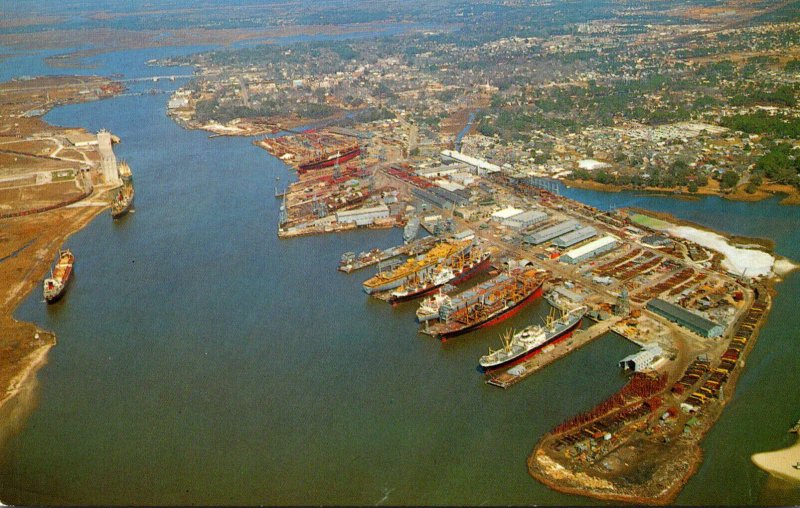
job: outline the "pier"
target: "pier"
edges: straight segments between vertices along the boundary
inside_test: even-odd
[[[589,328],[578,331],[561,343],[556,342],[550,347],[546,346],[532,357],[507,369],[503,369],[488,373],[486,377],[486,383],[495,386],[505,389],[516,384],[534,373],[577,349],[582,347],[608,332],[620,319],[615,317],[597,323]]]

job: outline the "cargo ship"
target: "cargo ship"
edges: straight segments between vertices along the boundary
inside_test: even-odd
[[[132,174],[130,168],[127,163],[123,161],[118,166],[119,173],[122,180],[122,186],[118,188],[111,205],[111,213],[113,220],[121,217],[129,212],[133,204],[134,200],[135,190],[133,184]]]
[[[484,372],[518,363],[536,354],[549,344],[558,342],[571,336],[575,330],[579,328],[583,318],[587,311],[587,307],[580,306],[570,310],[563,308],[559,310],[553,306],[544,325],[531,325],[516,333],[508,329],[501,337],[503,344],[501,349],[494,351],[490,349],[488,354],[481,357],[479,363]]]
[[[508,273],[502,273],[480,284],[474,288],[457,295],[441,305],[439,309],[438,321],[430,326],[427,321],[422,332],[439,338],[443,341],[504,320],[514,315],[526,304],[542,295],[542,286],[546,277],[546,272],[541,270],[516,268]]]
[[[51,276],[43,281],[43,295],[47,303],[54,303],[62,297],[67,285],[71,279],[74,261],[74,254],[68,249],[63,251],[59,251],[59,258],[51,272]]]
[[[450,263],[445,264],[439,269],[429,273],[428,277],[423,279],[404,284],[390,294],[388,301],[394,304],[423,296],[432,292],[446,284],[456,285],[469,279],[489,268],[491,258],[489,253],[480,251],[480,249],[473,249],[467,256],[454,258]]]
[[[362,286],[365,292],[369,294],[392,290],[405,284],[424,279],[435,270],[436,266],[448,262],[454,258],[468,255],[471,251],[473,244],[471,239],[462,241],[448,241],[438,243],[425,254],[418,257],[413,257],[395,268],[385,272],[381,272],[364,282]]]
[[[360,154],[361,150],[359,145],[353,145],[331,153],[324,153],[316,157],[303,161],[298,164],[298,170],[305,171],[314,170],[332,166],[338,163],[342,164],[354,158]]]

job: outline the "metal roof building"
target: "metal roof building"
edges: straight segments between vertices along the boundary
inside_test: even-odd
[[[548,217],[546,213],[536,210],[531,210],[515,215],[504,220],[502,222],[509,227],[516,229],[524,229],[538,223],[545,221]]]
[[[452,203],[445,199],[437,195],[420,188],[412,188],[412,194],[417,197],[421,199],[437,206],[441,208],[453,208]]]
[[[360,226],[372,224],[376,219],[389,217],[389,208],[384,204],[375,207],[361,208],[352,210],[340,211],[336,211],[336,220],[340,223],[355,223]]]
[[[560,259],[566,263],[575,264],[598,255],[606,252],[614,248],[617,244],[617,238],[611,235],[607,235],[591,242],[585,245],[571,250],[562,255]]]
[[[442,208],[452,208],[452,205],[464,206],[469,203],[469,191],[458,191],[454,192],[438,187],[432,187],[428,189],[413,188],[412,194],[418,197],[434,204]]]
[[[660,346],[656,344],[649,344],[643,348],[638,352],[628,356],[619,361],[619,367],[625,370],[631,370],[637,372],[641,371],[650,367],[659,356],[662,355],[662,350]]]
[[[656,298],[647,303],[647,309],[704,337],[712,338],[721,336],[724,331],[723,326],[707,319],[684,308],[661,299]]]
[[[500,167],[484,160],[468,156],[456,151],[444,150],[440,153],[445,157],[461,162],[463,162],[478,169],[479,174],[482,173],[496,173],[501,171]]]
[[[580,227],[580,223],[574,219],[570,219],[550,227],[535,232],[525,237],[523,241],[530,244],[537,245],[575,230]]]
[[[557,238],[553,241],[553,245],[562,248],[566,248],[576,244],[582,241],[593,237],[597,235],[597,231],[593,226],[588,226],[563,235]]]
[[[492,213],[491,217],[496,220],[501,221],[508,219],[516,215],[522,214],[524,211],[520,209],[517,209],[509,205],[507,208]]]

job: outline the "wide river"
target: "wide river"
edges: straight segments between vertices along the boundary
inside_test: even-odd
[[[340,254],[401,243],[401,231],[367,231],[281,241],[275,237],[279,203],[272,195],[276,176],[283,185],[293,177],[284,165],[243,138],[208,138],[207,133],[182,130],[165,115],[167,95],[140,95],[56,108],[45,117],[51,124],[110,130],[123,139],[115,152],[132,166],[137,188],[136,211],[115,224],[105,213],[66,242],[77,256],[75,282],[62,302],[48,307],[35,290],[14,315],[55,331],[59,340],[41,371],[33,394],[15,408],[24,414],[0,450],[0,500],[10,504],[594,504],[590,499],[555,493],[528,477],[524,461],[540,435],[558,423],[607,397],[626,382],[615,362],[637,348],[615,335],[605,336],[507,391],[485,385],[476,368],[479,356],[499,342],[494,328],[443,344],[417,333],[413,303],[394,308],[366,297],[359,284],[373,272],[337,273]],[[800,504],[800,488],[775,483],[749,462],[750,454],[791,444],[787,429],[800,415],[799,316],[794,305],[800,295],[800,278],[793,276],[779,286],[777,301],[729,407],[704,442],[705,461],[677,501],[683,504]],[[775,199],[750,205],[713,198],[688,201],[626,193],[611,194],[565,189],[566,195],[602,208],[635,205],[665,212],[731,233],[772,238],[780,254],[800,260],[800,208],[780,206]],[[146,59],[178,53],[175,48],[117,53],[94,58],[98,68],[75,72],[141,76],[185,72],[143,67]],[[17,71],[4,70],[6,76],[52,72],[40,63],[41,54],[15,59]],[[507,324],[519,327],[547,313],[540,300]],[[136,85],[135,90],[176,87],[176,83]]]

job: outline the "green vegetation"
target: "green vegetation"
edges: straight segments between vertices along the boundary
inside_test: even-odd
[[[757,160],[754,168],[753,173],[757,175],[763,175],[767,178],[777,183],[786,183],[796,185],[800,184],[800,178],[797,173],[800,173],[800,157],[798,157],[797,151],[793,150],[790,145],[781,143],[772,145],[767,153]]]
[[[740,175],[734,171],[729,170],[722,174],[721,183],[721,187],[724,189],[731,189],[735,187],[738,183],[740,179]]]
[[[754,113],[738,115],[723,118],[721,124],[731,129],[751,134],[765,134],[772,135],[783,138],[796,138],[800,137],[800,119],[788,117],[785,115],[771,115],[766,112],[763,111]]]
[[[788,72],[793,73],[800,72],[800,60],[796,59],[794,59],[787,62],[784,68],[785,71]]]
[[[729,104],[736,107],[743,106],[750,106],[758,104],[782,107],[794,107],[796,104],[795,92],[794,87],[787,85],[783,85],[771,91],[766,90],[761,86],[752,86],[742,92],[737,94],[730,99]]]

